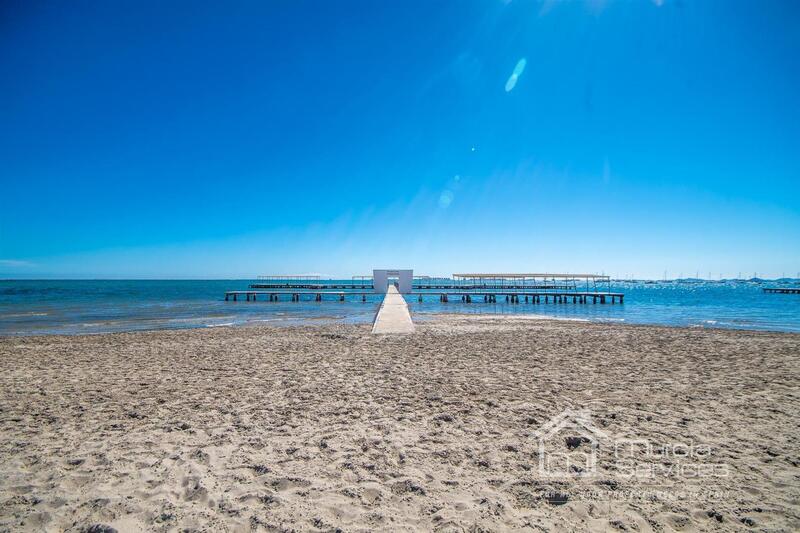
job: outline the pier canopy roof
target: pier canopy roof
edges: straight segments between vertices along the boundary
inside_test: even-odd
[[[307,275],[280,274],[274,275],[261,275],[257,276],[257,280],[319,280],[321,276],[317,274],[311,275],[305,274]]]
[[[608,275],[586,274],[570,274],[548,273],[460,273],[458,274],[453,274],[453,278],[491,278],[498,279],[537,278],[549,278],[572,279],[576,278],[587,279],[609,279]]]

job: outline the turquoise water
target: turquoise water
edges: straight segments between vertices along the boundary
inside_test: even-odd
[[[0,335],[71,334],[263,324],[281,325],[323,321],[354,323],[371,322],[381,298],[372,294],[364,304],[359,297],[349,297],[346,302],[324,301],[278,302],[224,302],[225,290],[245,290],[252,280],[173,281],[137,281],[0,281]],[[436,294],[426,295],[421,305],[415,296],[407,298],[413,314],[420,319],[431,313],[452,312],[469,313],[531,314],[556,317],[637,324],[654,324],[674,326],[712,327],[800,332],[800,295],[764,294],[762,288],[766,286],[799,286],[798,282],[790,280],[782,282],[736,281],[710,282],[613,282],[610,290],[625,293],[625,305],[507,304],[503,297],[495,304],[478,303],[464,304],[454,298],[447,304],[440,303]]]

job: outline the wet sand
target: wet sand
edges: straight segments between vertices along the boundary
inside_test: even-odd
[[[0,531],[101,531],[103,525],[120,531],[235,530],[444,530],[635,531],[752,530],[791,531],[800,529],[800,334],[632,326],[472,316],[438,316],[418,323],[416,335],[373,336],[368,325],[224,328],[97,335],[0,338]],[[567,409],[567,419],[579,412],[598,442],[569,430],[540,438],[538,432]],[[590,457],[594,450],[597,464],[558,471],[556,460],[540,469],[542,458],[560,452]],[[654,450],[620,458],[611,453],[623,438],[649,443]],[[622,458],[656,475],[632,477]]]

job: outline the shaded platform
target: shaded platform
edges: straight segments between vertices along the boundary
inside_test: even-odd
[[[624,293],[598,292],[532,292],[514,291],[510,292],[486,291],[459,291],[455,292],[439,292],[439,301],[445,303],[449,302],[450,297],[461,297],[461,301],[467,303],[476,303],[480,301],[479,297],[483,297],[483,302],[497,303],[497,296],[505,297],[505,302],[519,304],[521,296],[524,302],[536,304],[542,303],[564,303],[587,304],[590,298],[592,304],[600,303],[605,305],[608,297],[613,305],[618,301],[621,305],[624,301]],[[422,293],[413,293],[419,296],[419,302],[422,302]]]
[[[376,315],[373,326],[372,333],[381,334],[399,334],[414,333],[415,327],[413,323],[406,303],[403,297],[393,285],[389,286],[385,297]]]

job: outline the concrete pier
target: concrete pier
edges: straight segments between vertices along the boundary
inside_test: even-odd
[[[394,286],[390,284],[385,297],[376,315],[373,326],[372,333],[379,334],[399,334],[414,333],[415,328],[410,315],[407,304],[402,296]]]

